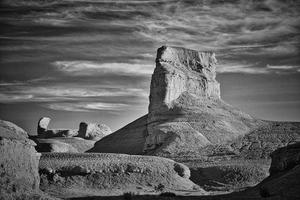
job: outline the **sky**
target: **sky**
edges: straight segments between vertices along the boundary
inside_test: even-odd
[[[1,0],[0,14],[0,118],[14,122],[32,134],[36,134],[37,123],[40,117],[47,116],[52,117],[51,128],[78,128],[80,121],[103,123],[116,130],[147,113],[151,75],[155,67],[156,49],[163,45],[178,46],[203,51],[214,51],[218,60],[217,71],[217,79],[221,84],[221,93],[222,99],[248,113],[262,119],[284,121],[300,121],[300,58],[299,54],[300,40],[300,1],[294,0],[193,0],[32,0]]]

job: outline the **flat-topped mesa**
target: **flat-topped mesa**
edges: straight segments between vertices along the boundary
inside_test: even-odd
[[[136,120],[128,125],[95,143],[94,147],[90,152],[121,153],[132,154],[143,154],[164,156],[166,157],[191,156],[203,154],[202,149],[207,146],[224,144],[237,138],[245,135],[253,130],[258,128],[263,122],[254,118],[227,104],[220,99],[220,84],[215,80],[216,74],[215,69],[217,61],[214,54],[210,52],[201,52],[175,47],[169,47],[163,46],[157,50],[156,67],[152,76],[150,92],[150,102],[148,114]]]
[[[220,84],[215,79],[216,75],[215,66],[217,61],[213,52],[200,52],[193,50],[176,47],[161,46],[157,51],[156,67],[152,76],[150,92],[150,97],[149,112],[167,106],[168,108],[172,107],[172,101],[178,98],[182,93],[187,92],[193,95],[216,99],[220,99]]]

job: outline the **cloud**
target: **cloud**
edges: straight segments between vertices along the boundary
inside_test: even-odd
[[[89,102],[85,103],[79,102],[75,102],[77,103],[61,103],[45,104],[44,106],[50,109],[54,110],[63,111],[82,112],[101,111],[120,111],[129,108],[129,105],[125,104],[116,103],[112,103],[94,102]]]
[[[65,57],[79,58],[87,61],[100,60],[104,57],[111,56],[117,59],[124,55],[123,60],[114,63],[127,63],[129,56],[138,54],[147,59],[153,57],[154,49],[162,45],[175,45],[201,50],[211,50],[232,55],[235,59],[242,55],[258,56],[260,60],[265,56],[275,57],[279,55],[288,56],[295,56],[299,51],[299,2],[292,1],[286,2],[275,0],[251,1],[191,1],[187,0],[179,1],[158,1],[154,0],[146,1],[88,1],[88,4],[84,4],[80,1],[56,1],[37,1],[5,1],[13,10],[15,5],[17,16],[6,15],[6,23],[15,25],[26,24],[27,30],[10,34],[17,29],[7,29],[8,33],[2,36],[9,36],[9,40],[17,40],[25,41],[21,44],[27,43],[35,49],[40,49],[44,55],[49,55],[61,57],[62,52]],[[20,56],[19,60],[36,60],[42,56],[31,56],[35,52],[26,54],[22,57],[20,52],[16,52],[16,56]],[[23,7],[40,7],[34,12],[19,12]],[[9,44],[25,52],[21,45]],[[12,56],[10,61],[14,60]]]
[[[223,64],[218,64],[216,70],[217,68],[217,73],[234,73],[253,74],[260,74],[285,73],[289,72],[291,73],[295,73],[299,72],[300,66],[280,65],[271,65],[267,64],[266,66],[261,66],[259,67],[260,64],[258,63],[251,64],[247,63],[242,64],[238,63],[227,63]]]
[[[132,87],[128,88],[115,85],[116,86],[93,85],[95,84],[91,83],[79,86],[75,86],[72,84],[62,84],[50,86],[39,86],[38,87],[39,83],[20,83],[16,84],[7,82],[8,83],[1,83],[2,88],[0,90],[0,102],[4,103],[27,102],[56,102],[75,101],[96,99],[101,100],[101,98],[109,99],[114,101],[122,99],[124,100],[127,98],[134,98],[140,101],[145,101],[148,97],[148,92],[141,88],[136,88]]]
[[[33,100],[33,95],[27,94],[4,94],[0,93],[0,102],[3,103],[19,102],[30,101],[32,98]]]
[[[58,70],[72,76],[94,76],[106,74],[132,75],[138,75],[136,76],[145,75],[151,75],[153,72],[154,68],[154,64],[142,64],[120,63],[100,63],[89,61],[57,61],[52,64],[58,69]]]
[[[40,104],[50,104],[53,108],[61,106],[79,110],[89,110],[86,104],[73,105],[74,102],[113,102],[119,104],[123,102],[144,103],[147,107],[150,77],[155,66],[155,52],[157,48],[163,45],[183,46],[191,49],[216,51],[217,59],[221,62],[217,68],[218,73],[268,74],[279,73],[299,73],[299,58],[300,38],[299,34],[300,6],[299,1],[287,1],[273,0],[251,1],[244,0],[236,1],[206,1],[174,0],[166,1],[148,0],[144,1],[102,0],[89,0],[87,4],[80,0],[59,0],[44,1],[6,0],[3,5],[8,7],[0,19],[2,24],[0,53],[1,57],[0,102],[36,102]],[[47,79],[39,80],[39,76],[46,76]],[[36,79],[36,81],[23,81],[27,79]],[[97,107],[94,103],[90,110]]]
[[[270,71],[274,71],[278,73],[283,72],[299,72],[300,68],[300,66],[283,65],[271,65],[267,64],[266,68],[270,70]]]
[[[252,64],[246,64],[232,63],[228,63],[226,64],[219,64],[216,69],[217,69],[217,73],[236,73],[253,74],[265,74],[269,73],[267,69],[265,68],[261,68],[255,67],[254,68]]]

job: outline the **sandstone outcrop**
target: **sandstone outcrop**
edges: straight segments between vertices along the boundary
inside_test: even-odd
[[[43,117],[38,121],[38,125],[37,130],[38,135],[42,135],[43,134],[48,130],[48,126],[51,120],[49,117]]]
[[[277,173],[291,169],[298,165],[300,165],[300,142],[296,142],[298,143],[288,145],[288,146],[280,148],[275,151],[271,154],[272,161],[270,169],[270,175],[274,175]]]
[[[142,156],[119,154],[85,153],[46,153],[42,155],[40,163],[41,185],[41,189],[51,194],[54,190],[56,195],[60,193],[65,197],[91,194],[91,191],[95,196],[112,195],[121,195],[125,192],[135,191],[152,192],[156,190],[172,191],[177,190],[197,190],[202,192],[203,195],[207,193],[189,180],[190,174],[189,168],[184,165],[165,158],[149,156]]]
[[[48,117],[42,117],[39,121],[37,131],[39,138],[45,138],[62,137],[73,137],[78,135],[78,130],[70,129],[48,129],[48,125],[50,124],[51,119]]]
[[[39,121],[37,130],[39,135],[30,137],[38,144],[36,148],[38,152],[84,152],[92,148],[95,142],[108,135],[112,132],[107,125],[103,124],[89,123],[81,122],[78,129],[49,129],[48,126],[51,120],[49,117],[42,117]]]
[[[119,152],[133,154],[148,154],[169,157],[200,152],[202,148],[209,145],[222,144],[251,132],[253,130],[264,124],[261,120],[258,120],[223,102],[220,97],[220,85],[216,80],[216,71],[215,66],[217,61],[214,54],[210,52],[200,52],[183,48],[163,46],[157,50],[156,67],[152,76],[149,100],[150,101],[148,114],[96,143],[91,152]],[[110,145],[114,141],[116,145]]]
[[[272,161],[270,169],[270,176],[261,183],[259,184],[260,194],[263,197],[268,197],[277,196],[281,199],[300,199],[300,143],[296,143],[279,149],[273,152],[271,156],[272,157]]]
[[[0,172],[1,176],[0,181],[0,197],[6,199],[10,199],[25,198],[26,194],[29,200],[30,193],[38,193],[40,180],[39,178],[38,169],[40,154],[34,149],[35,143],[29,139],[27,134],[24,130],[12,123],[6,121],[0,120]]]
[[[111,134],[111,130],[107,125],[103,124],[89,123],[81,122],[79,126],[78,137],[81,137],[85,139],[94,140],[99,140],[104,137],[110,134]]]
[[[162,47],[157,51],[156,67],[152,76],[149,100],[149,112],[145,115],[113,133],[96,142],[93,148],[88,152],[118,153],[156,155],[171,158],[179,162],[183,162],[192,169],[192,180],[207,190],[216,190],[225,192],[234,191],[247,187],[252,187],[267,177],[270,163],[270,153],[278,148],[283,147],[292,142],[300,141],[300,122],[274,122],[257,119],[224,102],[220,97],[220,91],[219,84],[216,80],[215,68],[216,60],[213,53],[196,51],[173,47]]]
[[[209,52],[199,52],[192,50],[174,47],[162,47],[158,49],[156,61],[156,67],[152,76],[150,92],[150,98],[149,111],[147,121],[147,129],[148,133],[143,151],[161,155],[175,155],[186,152],[193,151],[208,145],[221,144],[246,134],[259,126],[260,121],[224,103],[220,98],[220,86],[216,79],[216,66],[217,61],[214,54]]]
[[[169,108],[173,107],[172,102],[185,92],[192,94],[198,97],[204,97],[220,99],[220,84],[215,80],[216,74],[215,66],[217,61],[213,52],[199,52],[187,49],[175,47],[169,47],[163,46],[157,50],[156,67],[152,76],[150,90],[150,95],[149,114],[156,111],[161,112],[161,109]]]

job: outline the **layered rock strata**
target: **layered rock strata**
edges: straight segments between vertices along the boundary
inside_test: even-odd
[[[200,52],[183,48],[163,46],[157,50],[156,67],[152,76],[150,90],[150,94],[149,98],[150,102],[149,107],[149,113],[156,112],[156,111],[161,112],[161,109],[169,109],[173,107],[172,103],[185,92],[192,94],[198,97],[203,97],[220,99],[220,84],[215,80],[216,74],[216,66],[217,61],[213,52]]]

